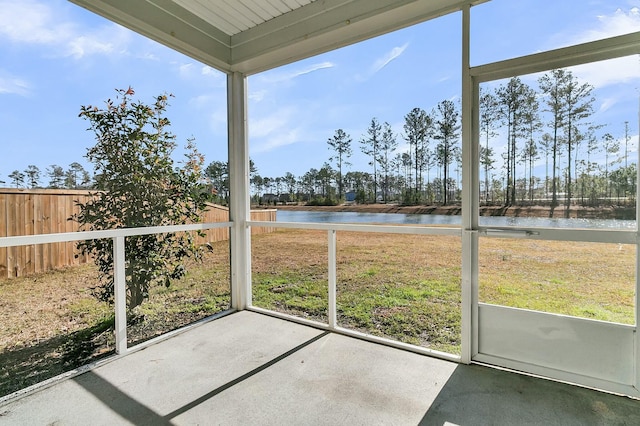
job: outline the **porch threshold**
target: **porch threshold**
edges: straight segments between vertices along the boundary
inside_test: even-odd
[[[579,425],[640,424],[640,401],[477,365],[463,365],[373,343],[254,312],[241,311],[196,327],[82,374],[0,406],[0,425],[55,424],[74,425],[97,424],[174,425],[185,424],[250,424],[273,425],[300,424],[354,425],[391,424],[457,425],[546,424]]]

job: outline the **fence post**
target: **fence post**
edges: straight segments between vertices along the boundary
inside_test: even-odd
[[[115,316],[115,328],[116,350],[116,354],[123,354],[127,352],[127,331],[126,302],[126,286],[125,263],[125,236],[113,237],[114,281],[114,294]]]
[[[336,289],[337,275],[337,261],[336,257],[337,245],[336,230],[329,230],[328,233],[328,324],[331,329],[335,329],[337,325]]]

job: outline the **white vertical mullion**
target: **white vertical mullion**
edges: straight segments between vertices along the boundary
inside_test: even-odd
[[[227,85],[228,115],[228,143],[230,191],[230,220],[232,224],[230,231],[231,257],[231,300],[232,308],[241,310],[251,305],[251,247],[250,230],[246,222],[250,219],[249,170],[249,155],[247,123],[247,83],[245,74],[234,72],[228,75]]]
[[[478,209],[479,205],[478,182],[478,150],[476,140],[474,136],[474,106],[475,100],[474,82],[471,76],[470,67],[470,4],[462,8],[462,141],[463,168],[462,193],[462,279],[461,300],[462,306],[461,331],[461,362],[466,363],[471,362],[475,346],[474,331],[477,315],[477,297],[473,297],[477,292],[478,270],[477,266],[478,246]]]
[[[328,233],[328,324],[330,329],[335,329],[337,325],[336,289],[337,277],[337,245],[336,230],[329,230]]]
[[[125,237],[122,236],[113,238],[114,295],[115,315],[115,345],[117,354],[125,354],[127,351],[127,323],[126,300],[126,283],[125,260]]]
[[[636,313],[636,332],[634,333],[635,341],[635,356],[633,357],[636,376],[636,381],[635,388],[640,390],[640,228],[640,197],[638,197],[638,191],[640,191],[640,173],[636,173],[636,249]],[[638,147],[640,147],[640,93],[638,96]],[[640,166],[640,149],[638,149],[638,155],[636,159],[638,166]]]

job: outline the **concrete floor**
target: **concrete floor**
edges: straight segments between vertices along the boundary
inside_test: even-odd
[[[0,406],[0,425],[196,425],[375,425],[523,425],[640,425],[640,401],[475,365],[465,366],[354,339],[254,313],[243,311],[202,325],[140,351],[113,361],[84,374]]]

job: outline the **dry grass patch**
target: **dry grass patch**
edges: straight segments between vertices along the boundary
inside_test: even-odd
[[[451,353],[459,353],[461,320],[461,242],[460,237],[338,232],[337,272],[338,322],[342,326]],[[613,244],[583,243],[514,239],[480,238],[480,300],[484,302],[630,324],[634,324],[635,276],[636,251],[634,246]],[[86,265],[24,278],[0,280],[0,394],[4,395],[113,352],[113,309],[91,297],[90,288],[97,284],[95,267]],[[321,321],[327,321],[327,231],[287,229],[252,237],[253,302],[257,306]],[[201,264],[192,264],[186,277],[168,288],[154,287],[148,301],[136,309],[128,331],[130,342],[139,342],[226,309],[229,305],[229,242],[218,242]]]
[[[338,318],[340,326],[454,353],[459,353],[460,337],[460,239],[456,237],[425,236],[390,234],[367,234],[351,232],[338,232],[337,272]],[[282,312],[326,322],[327,308],[327,231],[287,230],[253,237],[253,255],[252,264],[254,305]]]
[[[97,268],[92,265],[83,265],[26,277],[0,280],[0,389],[0,396],[5,395],[113,353],[115,344],[113,308],[107,303],[99,301],[92,296],[91,288],[97,285]],[[230,304],[230,283],[228,242],[214,243],[214,251],[207,254],[201,264],[191,263],[187,276],[168,287],[153,287],[148,301],[133,311],[127,331],[130,345],[141,342],[227,309]]]
[[[634,324],[635,267],[636,249],[633,245],[575,242],[489,238],[481,238],[480,243],[480,301],[494,304],[628,324]]]
[[[387,337],[452,353],[460,353],[461,289],[461,241],[459,237],[338,232],[337,273],[338,297],[337,304],[339,325],[376,335]],[[629,245],[490,238],[482,238],[480,242],[480,302],[490,303],[634,325],[635,275],[636,248]],[[327,232],[287,229],[253,237],[253,271],[254,301],[256,305],[294,315],[326,321],[327,291]]]

